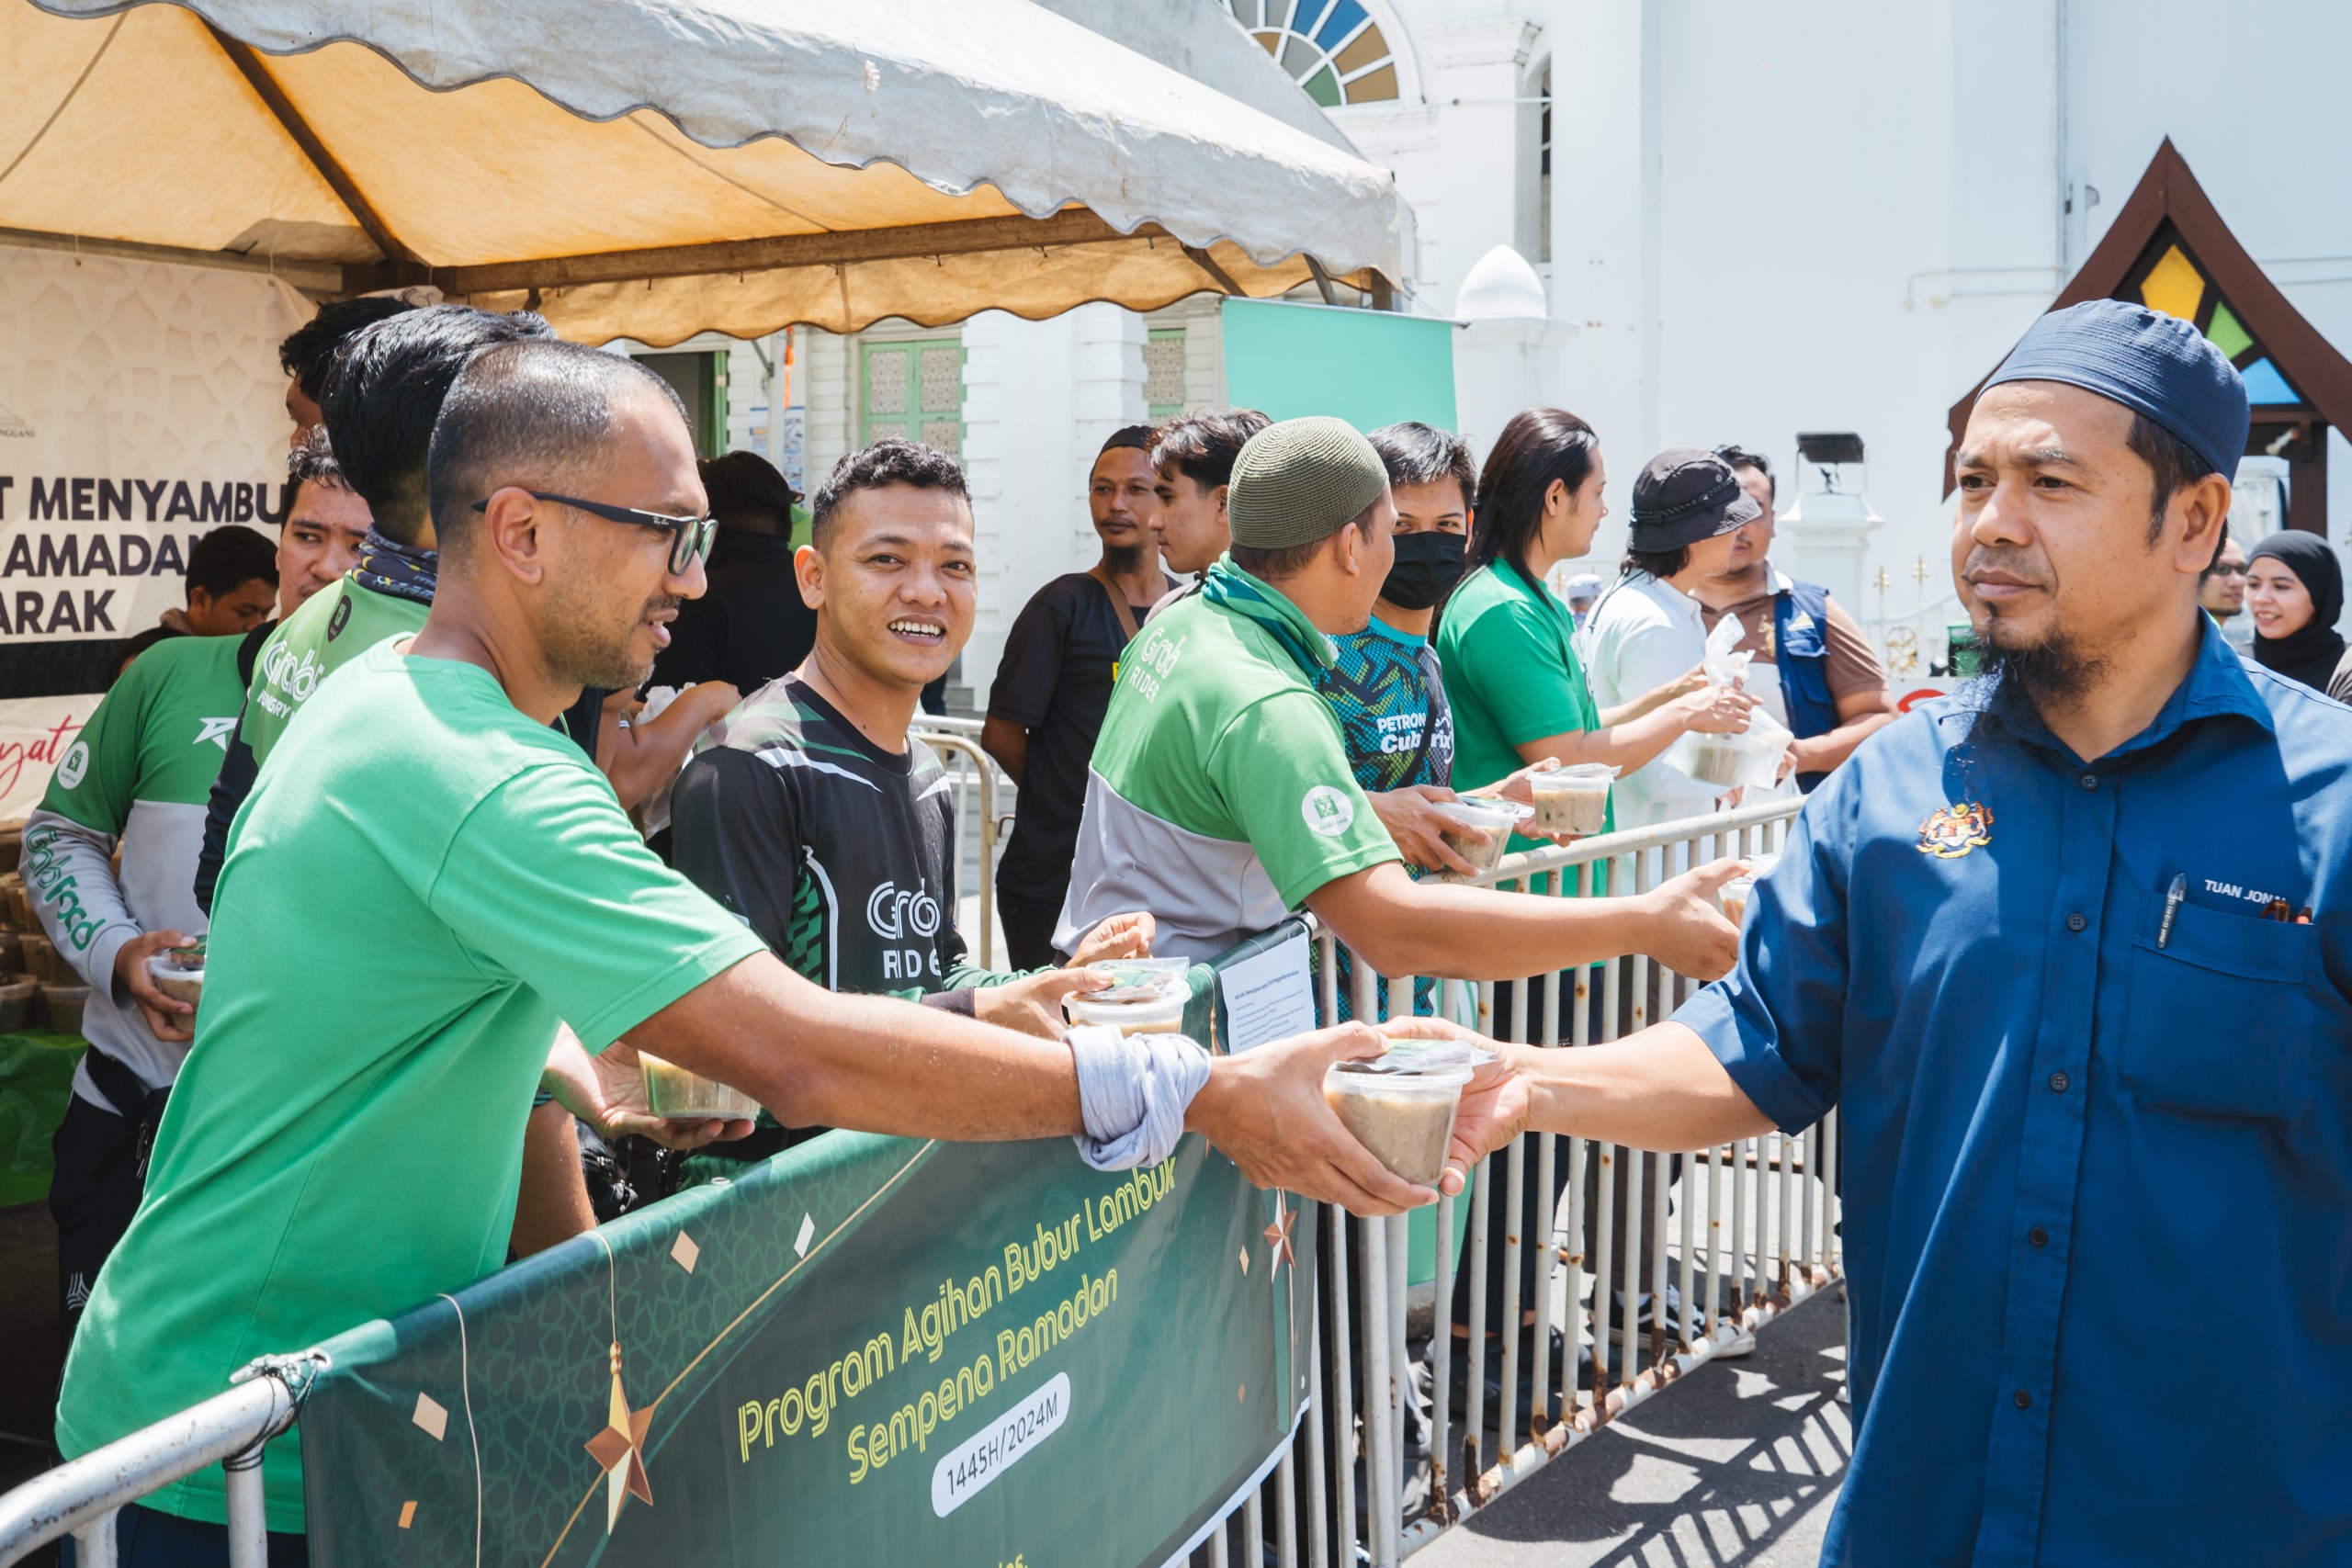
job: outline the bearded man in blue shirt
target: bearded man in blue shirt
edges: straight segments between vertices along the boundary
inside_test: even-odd
[[[2240,659],[2197,607],[2199,575],[2215,556],[2249,422],[2244,386],[2224,357],[2186,321],[2109,299],[2043,316],[1977,400],[1958,455],[1953,567],[1989,666],[1987,678],[1882,730],[1815,794],[1750,908],[1738,967],[1657,1029],[1611,1047],[1510,1053],[1467,1102],[1457,1156],[1470,1157],[1525,1127],[1677,1151],[1803,1125],[1841,1107],[1856,1450],[1822,1561],[1832,1564],[2352,1563],[2352,712]]]

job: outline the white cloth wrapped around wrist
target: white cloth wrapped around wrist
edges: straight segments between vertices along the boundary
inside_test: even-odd
[[[1176,1034],[1129,1035],[1108,1024],[1071,1028],[1066,1036],[1077,1069],[1084,1134],[1074,1139],[1085,1162],[1097,1170],[1117,1170],[1157,1165],[1170,1156],[1183,1134],[1185,1112],[1211,1073],[1209,1055],[1189,1038]]]

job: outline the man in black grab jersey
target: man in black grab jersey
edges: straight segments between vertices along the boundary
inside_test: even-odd
[[[672,796],[673,865],[753,929],[792,969],[830,990],[898,995],[1045,1036],[1059,1035],[1062,996],[1108,982],[1079,967],[995,973],[970,964],[956,921],[954,802],[948,779],[933,750],[909,732],[923,685],[948,669],[972,630],[976,577],[971,513],[963,472],[944,452],[892,439],[844,457],[814,498],[813,542],[796,555],[800,593],[817,613],[815,647],[799,667],[753,694],[702,737]],[[1148,914],[1109,918],[1080,944],[1079,962],[1148,952],[1152,926]]]

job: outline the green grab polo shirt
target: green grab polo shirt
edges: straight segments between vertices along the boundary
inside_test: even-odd
[[[519,1179],[523,1131],[560,1012],[593,1052],[764,944],[653,856],[579,747],[516,710],[490,673],[469,663],[412,657],[390,642],[366,650],[308,703],[305,722],[268,760],[232,833],[210,929],[207,990],[193,1046],[162,1122],[139,1214],[99,1276],[69,1354],[56,1427],[61,1450],[75,1457],[217,1393],[254,1357],[299,1349],[463,1288],[504,1264]],[[265,1470],[271,1529],[302,1529],[301,1473],[294,1438],[272,1442]],[[190,1519],[225,1520],[217,1466],[142,1501]]]
[[[1574,622],[1566,605],[1540,583],[1531,582],[1517,566],[1496,561],[1466,576],[1447,601],[1434,639],[1455,725],[1454,788],[1470,791],[1495,783],[1524,765],[1516,746],[1550,736],[1600,728],[1599,713],[1573,644]],[[1514,834],[1510,849],[1547,848],[1549,841]],[[1614,829],[1613,795],[1603,830]]]
[[[430,605],[359,586],[348,573],[334,585],[315,594],[269,635],[257,653],[240,734],[253,752],[255,766],[264,763],[297,712],[306,705],[326,676],[370,648],[388,639],[415,634],[425,623]]]
[[[1400,856],[1354,778],[1337,718],[1283,641],[1248,615],[1197,593],[1156,615],[1125,654],[1090,768],[1085,809],[1057,946],[1114,913],[1145,908],[1156,917],[1155,952],[1204,958],[1278,921],[1324,884]],[[1248,578],[1266,602],[1257,609],[1329,662],[1329,640],[1277,590]]]

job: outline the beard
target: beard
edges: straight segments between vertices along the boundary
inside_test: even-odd
[[[1119,546],[1105,543],[1103,549],[1103,559],[1106,570],[1113,575],[1128,575],[1139,572],[1145,564],[1147,556],[1147,547],[1141,545]]]
[[[2018,634],[2009,633],[1997,615],[1989,618],[1980,637],[1984,646],[1979,672],[2001,688],[2019,693],[2039,707],[2074,705],[2109,673],[2108,659],[2086,649],[2062,632],[2053,632],[2036,640],[2025,641]]]
[[[666,592],[650,596],[624,617],[616,612],[608,596],[586,581],[573,581],[553,592],[543,637],[543,650],[549,672],[563,683],[610,691],[638,688],[651,673],[652,659],[638,657],[631,648],[639,626],[657,612],[680,606],[682,600]]]

